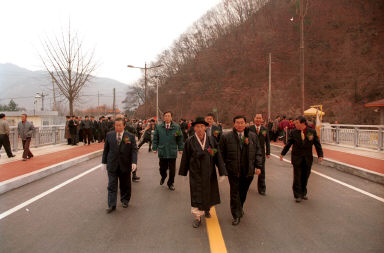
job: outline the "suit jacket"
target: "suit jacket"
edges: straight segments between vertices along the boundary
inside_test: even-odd
[[[249,132],[247,128],[244,132],[244,136],[248,138],[248,144],[243,144],[243,149],[247,147],[248,168],[241,168],[241,159],[242,151],[240,147],[240,142],[239,137],[236,130],[231,131],[223,134],[220,141],[219,145],[219,149],[221,153],[227,169],[228,175],[235,176],[240,176],[242,169],[247,169],[247,176],[254,176],[255,168],[261,169],[263,165],[261,148],[258,140],[256,134]]]
[[[256,126],[254,125],[253,125],[249,127],[249,130],[255,133],[257,136],[259,140],[260,145],[263,157],[265,160],[265,155],[270,155],[270,141],[268,129],[264,126],[261,126],[260,129],[259,134],[257,134]]]
[[[210,136],[216,137],[215,138],[218,143],[219,142],[222,134],[221,128],[216,125],[212,125],[211,128],[211,132]]]
[[[304,142],[301,136],[301,131],[296,129],[292,131],[288,139],[288,141],[280,154],[284,156],[288,151],[293,144],[291,156],[291,164],[299,166],[304,159],[307,165],[307,166],[311,166],[313,162],[313,149],[312,147],[314,144],[318,157],[323,157],[323,151],[318,137],[316,131],[308,127],[307,126]]]
[[[135,139],[134,135],[124,131],[120,145],[118,147],[117,142],[116,131],[112,131],[107,134],[104,146],[104,149],[102,157],[102,163],[107,165],[107,170],[111,172],[116,172],[119,166],[121,171],[131,171],[131,167],[132,163],[137,164],[137,148]]]

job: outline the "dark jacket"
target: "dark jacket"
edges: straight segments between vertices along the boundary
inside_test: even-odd
[[[241,159],[242,151],[240,147],[240,142],[239,137],[235,129],[232,131],[223,134],[220,141],[219,145],[219,149],[222,154],[223,159],[225,163],[228,175],[235,176],[240,176],[242,170],[246,169],[247,173],[245,174],[250,177],[255,175],[255,168],[261,169],[263,160],[262,153],[258,138],[253,132],[249,132],[249,130],[245,128],[244,135],[248,140],[248,144],[243,144],[243,148],[247,149],[248,164],[248,168],[241,168]]]
[[[75,135],[77,132],[77,122],[78,121],[74,120],[71,119],[68,123],[69,131],[71,135]]]
[[[216,141],[219,142],[222,134],[222,132],[219,126],[215,125],[212,125],[210,129],[211,131],[210,135],[214,137],[215,137]],[[208,129],[207,130],[208,132]]]
[[[301,137],[301,131],[296,129],[292,131],[288,138],[288,141],[281,153],[284,157],[288,151],[293,144],[291,155],[291,163],[295,165],[299,166],[304,159],[308,167],[312,166],[313,160],[313,149],[312,147],[314,144],[318,157],[323,157],[323,151],[318,137],[316,131],[308,127],[307,127],[305,135],[305,140],[303,141]]]
[[[132,163],[137,164],[137,148],[135,139],[134,135],[131,134],[125,131],[124,132],[120,146],[117,145],[117,137],[115,131],[112,131],[107,134],[104,146],[104,149],[102,157],[102,163],[107,165],[107,170],[112,172],[116,172],[119,165],[121,171],[131,171],[131,167]]]
[[[177,151],[183,151],[183,136],[179,125],[172,121],[168,130],[167,130],[164,122],[156,126],[153,138],[153,142],[152,149],[154,151],[158,151],[158,158],[177,159]]]
[[[207,138],[204,151],[201,147],[195,134],[187,139],[184,145],[184,150],[180,164],[179,175],[186,176],[189,170],[190,186],[191,206],[199,208],[201,210],[209,210],[211,206],[215,205],[220,203],[220,197],[216,173],[216,165],[220,176],[227,175],[224,162],[218,149],[218,145],[214,137],[211,136]],[[216,152],[215,154],[207,152],[209,149]]]
[[[260,129],[259,134],[257,134],[256,126],[254,125],[253,125],[249,127],[249,131],[250,131],[254,132],[257,136],[259,140],[260,145],[263,157],[265,160],[265,155],[270,155],[270,141],[268,129],[264,126],[261,126]]]

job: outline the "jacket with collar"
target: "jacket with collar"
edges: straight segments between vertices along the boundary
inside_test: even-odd
[[[179,125],[173,121],[170,124],[169,129],[166,129],[165,122],[163,122],[160,124],[156,125],[153,137],[152,150],[158,152],[158,158],[175,159],[177,158],[177,151],[183,151],[184,142],[184,138]]]
[[[249,127],[249,130],[255,133],[257,136],[259,140],[260,145],[263,157],[264,159],[265,157],[265,155],[270,155],[270,142],[269,133],[268,129],[264,126],[261,125],[260,128],[259,134],[257,134],[256,125],[253,125]]]

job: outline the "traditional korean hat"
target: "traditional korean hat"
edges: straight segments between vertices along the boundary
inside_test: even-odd
[[[205,126],[209,126],[209,125],[205,120],[203,117],[197,117],[193,123],[192,122],[192,127],[197,124],[204,124]]]

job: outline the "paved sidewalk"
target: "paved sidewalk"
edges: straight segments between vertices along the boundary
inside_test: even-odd
[[[325,159],[329,159],[346,164],[365,169],[366,170],[378,173],[384,175],[384,152],[371,151],[354,149],[353,148],[339,147],[331,145],[322,144]],[[271,142],[271,145],[282,147],[285,145],[281,142]],[[314,155],[317,157],[315,149],[314,150]]]
[[[3,156],[0,160],[0,182],[1,182],[27,174],[68,160],[88,154],[89,154],[102,149],[104,144],[102,143],[95,143],[88,146],[81,143],[79,143],[79,146],[72,146],[64,144],[53,145],[37,148],[30,149],[34,156],[34,157],[26,161],[22,161],[21,158],[22,150],[15,153],[16,157],[12,158],[7,158]]]

